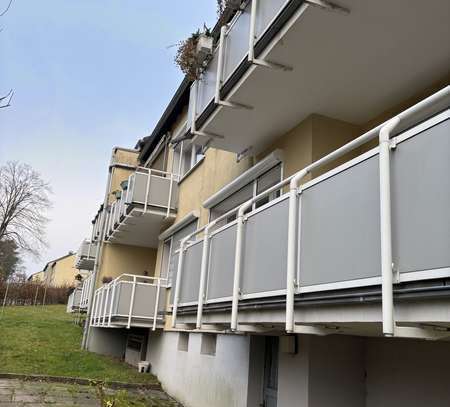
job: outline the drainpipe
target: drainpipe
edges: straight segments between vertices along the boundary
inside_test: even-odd
[[[246,210],[252,207],[253,198],[245,203],[239,208],[237,216],[237,234],[236,241],[235,258],[234,273],[233,288],[232,303],[231,326],[231,331],[237,331],[238,325],[238,306],[240,294],[240,285],[242,264],[242,260],[244,236],[244,224],[245,220],[244,215]]]
[[[393,275],[392,248],[391,202],[390,171],[390,152],[391,146],[390,135],[400,122],[398,115],[381,128],[379,135],[379,153],[380,197],[380,220],[381,242],[381,266],[382,288],[382,314],[383,336],[394,336]]]
[[[310,171],[309,171],[308,167],[295,175],[290,181],[289,202],[289,210],[288,214],[289,218],[288,231],[288,242],[287,265],[286,309],[286,331],[291,334],[294,330],[294,301],[296,282],[295,276],[296,272],[297,260],[296,246],[298,231],[298,227],[299,211],[297,195],[298,188],[301,181]]]

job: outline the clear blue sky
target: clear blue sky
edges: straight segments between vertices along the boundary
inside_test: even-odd
[[[216,20],[216,0],[129,0],[14,0],[10,10],[0,21],[0,95],[13,88],[15,92],[12,108],[0,109],[0,165],[11,159],[31,164],[52,185],[53,209],[49,212],[48,239],[50,246],[40,261],[26,259],[25,266],[28,274],[40,270],[46,261],[77,249],[81,240],[89,234],[90,222],[104,195],[109,158],[113,146],[134,147],[136,141],[151,132],[182,79],[182,75],[173,62],[175,48],[166,48],[188,36],[205,22],[211,27]],[[0,11],[7,5],[8,0],[0,0]]]

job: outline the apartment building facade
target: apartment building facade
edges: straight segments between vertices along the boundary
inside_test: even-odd
[[[200,78],[192,83],[185,78],[150,136],[138,142],[134,150],[114,148],[105,198],[93,222],[92,237],[80,247],[79,264],[93,271],[83,286],[82,303],[88,313],[83,345],[92,351],[123,357],[131,365],[146,359],[168,392],[187,406],[370,406],[441,406],[450,404],[448,364],[450,360],[450,197],[449,50],[438,45],[450,35],[448,20],[450,5],[446,1],[347,2],[254,0],[240,3],[226,23],[213,29],[215,46]]]

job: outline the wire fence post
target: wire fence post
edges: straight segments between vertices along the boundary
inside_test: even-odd
[[[5,292],[2,305],[2,311],[1,315],[3,316],[4,309],[6,305],[7,298],[10,282],[9,280],[7,283]]]
[[[34,306],[36,306],[37,302],[38,293],[39,289],[39,284],[36,284],[36,291],[34,301]]]

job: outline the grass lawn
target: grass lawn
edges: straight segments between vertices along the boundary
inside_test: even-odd
[[[53,305],[49,306],[38,306],[6,307],[2,316],[0,309],[0,372],[6,373],[38,374],[75,377],[108,381],[114,381],[140,383],[157,383],[156,378],[149,374],[139,374],[136,369],[129,366],[118,360],[81,350],[82,328],[73,324],[73,315],[65,313],[66,305]]]

